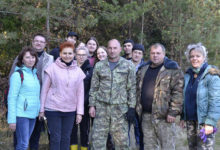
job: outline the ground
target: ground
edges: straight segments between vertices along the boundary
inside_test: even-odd
[[[8,126],[6,122],[5,115],[0,106],[0,150],[13,150],[13,140],[12,136],[13,136],[12,132],[8,129]],[[186,133],[186,132],[177,126],[177,135],[176,150],[188,150],[187,146]],[[41,133],[40,146],[39,150],[48,150],[48,143],[47,134],[45,133]],[[216,141],[215,150],[220,150],[220,131],[219,131],[216,136]],[[220,121],[218,125],[220,128]]]

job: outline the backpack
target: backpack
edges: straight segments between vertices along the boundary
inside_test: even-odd
[[[7,111],[8,105],[8,96],[9,90],[9,86],[4,90],[3,101],[4,99],[4,104],[6,108],[6,112]],[[20,74],[21,81],[21,85],[23,83],[24,77],[23,72],[20,68],[19,70],[14,71],[17,72]]]

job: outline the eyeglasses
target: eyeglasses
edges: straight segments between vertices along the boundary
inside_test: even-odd
[[[35,43],[39,43],[43,44],[47,42],[43,41],[34,40],[33,42]]]
[[[86,57],[88,55],[84,54],[77,54],[78,57]]]

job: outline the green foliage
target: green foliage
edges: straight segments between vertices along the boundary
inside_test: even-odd
[[[125,39],[130,38],[137,42],[142,41],[147,50],[150,44],[157,42],[163,43],[166,47],[168,56],[178,61],[181,66],[186,66],[184,52],[188,44],[192,43],[201,42],[206,46],[209,51],[209,59],[211,64],[220,65],[218,48],[220,48],[219,44],[220,36],[220,0],[128,0],[70,0],[10,0],[0,0],[0,58],[1,63],[0,68],[1,75],[6,75],[8,71],[4,69],[4,64],[9,60],[13,60],[23,46],[29,45],[33,34],[40,32],[46,34],[50,40],[50,47],[56,47],[59,42],[63,41],[68,31],[72,30],[80,34],[80,40],[85,42],[90,36],[96,36],[100,44],[106,46],[107,41],[112,38],[116,38],[122,41]],[[143,32],[140,30],[143,26]],[[47,20],[49,23],[47,26]]]

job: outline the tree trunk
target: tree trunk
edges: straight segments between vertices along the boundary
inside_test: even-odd
[[[143,34],[144,26],[144,21],[145,17],[144,19],[144,13],[142,14],[142,18],[141,31],[141,38],[140,43],[143,44],[143,38],[144,32]],[[145,3],[145,0],[143,0],[143,3]]]
[[[50,44],[50,11],[49,13],[50,9],[50,0],[47,0],[47,16],[46,21],[47,35],[48,44],[47,45],[47,51],[49,51],[50,47],[49,42]]]

